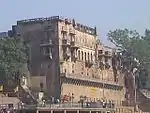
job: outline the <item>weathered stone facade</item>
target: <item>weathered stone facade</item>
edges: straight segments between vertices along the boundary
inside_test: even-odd
[[[111,48],[103,45],[96,40],[98,40],[96,30],[96,28],[91,28],[80,24],[75,22],[75,20],[64,19],[57,17],[35,19],[20,21],[18,21],[16,29],[17,33],[30,45],[29,50],[29,67],[31,74],[30,81],[31,79],[31,86],[30,86],[32,90],[37,91],[43,90],[49,97],[52,96],[58,98],[63,97],[67,95],[73,97],[72,101],[77,102],[79,101],[81,96],[85,96],[87,101],[94,101],[104,98],[102,99],[113,101],[119,105],[124,98],[124,92],[122,84],[118,81],[117,83],[114,79],[114,75],[112,67],[112,55],[114,50]]]

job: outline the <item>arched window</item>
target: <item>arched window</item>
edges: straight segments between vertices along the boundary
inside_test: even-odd
[[[86,57],[86,53],[85,51],[85,57],[84,55],[85,58],[85,62],[87,60]]]
[[[90,60],[90,56],[88,52],[88,62]]]
[[[91,52],[91,61],[93,61],[93,56]]]
[[[78,51],[78,58],[80,61],[80,51]]]
[[[81,52],[82,58],[83,61],[83,51]]]

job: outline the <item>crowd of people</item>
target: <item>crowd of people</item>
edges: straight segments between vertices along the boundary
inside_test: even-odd
[[[16,110],[7,108],[1,108],[0,111],[0,113],[16,113]]]
[[[11,104],[6,104],[8,105],[0,105],[0,113],[16,113],[16,110],[13,106],[13,104],[9,105]]]
[[[86,102],[86,107],[91,108],[114,108],[115,106],[116,105],[112,102],[103,102],[99,101],[97,102]]]

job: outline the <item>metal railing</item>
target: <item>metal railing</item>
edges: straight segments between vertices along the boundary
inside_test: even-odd
[[[106,104],[95,102],[86,102],[84,103],[65,103],[51,104],[44,104],[30,105],[22,105],[21,108],[26,109],[35,109],[39,107],[40,108],[44,108],[59,109],[59,108],[62,109],[60,108],[73,109],[80,109],[84,108],[82,109],[87,108],[95,108],[100,109],[98,108],[103,109],[101,108],[106,109],[115,109],[115,105],[112,103],[104,103]]]
[[[53,17],[42,18],[38,18],[28,19],[17,21],[18,24],[27,23],[32,22],[43,21],[41,22],[45,21],[48,21],[56,19],[59,19],[59,16],[51,16]]]

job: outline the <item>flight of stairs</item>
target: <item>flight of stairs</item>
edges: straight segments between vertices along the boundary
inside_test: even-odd
[[[34,94],[29,88],[26,84],[21,83],[20,94],[19,98],[20,97],[19,99],[24,103],[29,104],[37,104],[37,100]]]
[[[2,94],[4,93],[0,93],[0,104],[13,104],[16,109],[18,107],[18,103],[21,101],[16,97],[7,97],[9,96]]]
[[[150,91],[146,89],[143,89],[139,90],[144,96],[150,99]]]
[[[146,94],[150,92],[150,91],[146,90],[137,90],[137,103],[140,109],[144,112],[150,112],[150,96]]]
[[[32,99],[35,100],[37,99],[35,97],[29,88],[27,87],[29,86],[23,85],[20,86],[24,89],[25,92],[29,94],[29,97],[30,95]]]
[[[34,93],[30,90],[29,86],[30,82],[29,81],[30,77],[30,73],[28,69],[28,64],[27,63],[23,65],[19,70],[22,74],[23,72],[23,75],[20,82],[20,92],[19,90],[20,94],[20,100],[24,103],[28,103],[26,104],[33,103],[33,104],[37,103],[37,100]]]

